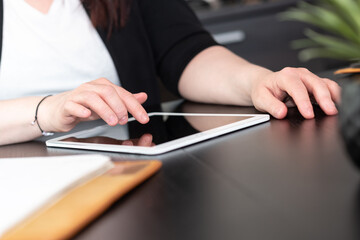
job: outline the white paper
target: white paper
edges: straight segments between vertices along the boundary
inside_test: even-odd
[[[67,191],[105,172],[113,166],[109,157],[98,155],[73,155],[69,156],[49,157],[21,158],[12,158],[0,159],[0,237],[6,232],[16,225],[20,223],[41,208],[59,200]]]

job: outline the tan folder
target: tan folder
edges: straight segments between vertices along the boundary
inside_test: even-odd
[[[1,240],[16,239],[22,240],[61,239],[68,239],[75,235],[80,230],[97,217],[117,200],[159,170],[162,162],[155,160],[150,161],[137,161],[115,162],[115,167],[103,175],[99,176],[83,185],[75,188],[69,192],[57,202],[50,206],[44,207],[44,209],[3,235]]]

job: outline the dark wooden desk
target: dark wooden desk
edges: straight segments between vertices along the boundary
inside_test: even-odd
[[[319,110],[315,120],[303,120],[295,109],[290,111],[288,118],[284,120],[272,120],[268,123],[263,124],[156,157],[163,161],[163,167],[159,173],[117,202],[98,219],[76,236],[77,240],[120,239],[152,239],[156,240],[163,239],[280,239],[302,240],[307,239],[360,239],[360,173],[352,164],[346,154],[337,128],[338,117],[326,117]],[[22,144],[0,147],[0,157],[46,156],[51,155],[78,154],[86,151],[46,148],[42,142],[30,142]],[[149,158],[134,155],[103,153],[112,156],[115,161],[126,159]],[[240,112],[254,112],[254,108],[239,108]]]

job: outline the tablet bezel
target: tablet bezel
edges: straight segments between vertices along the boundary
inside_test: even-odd
[[[60,140],[71,137],[75,137],[89,131],[94,131],[100,127],[111,127],[108,125],[102,125],[94,128],[73,133],[51,139],[46,141],[46,146],[49,147],[70,148],[75,149],[91,150],[126,153],[150,155],[157,155],[187,146],[222,135],[238,130],[269,121],[270,117],[268,114],[225,114],[203,113],[184,113],[162,112],[152,112],[148,113],[149,117],[154,116],[226,116],[251,117],[249,118],[201,132],[187,136],[164,143],[149,147],[105,144],[93,143],[71,142],[65,142]],[[129,121],[137,121],[133,118],[129,118]]]

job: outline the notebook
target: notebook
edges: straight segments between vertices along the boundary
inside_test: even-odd
[[[18,158],[0,159],[0,190],[1,194],[0,201],[0,236],[10,229],[24,220],[28,217],[48,204],[57,200],[66,191],[85,182],[94,177],[104,173],[112,167],[113,165],[109,158],[105,156],[95,155],[82,155],[80,156],[50,157],[26,158]]]
[[[113,163],[109,157],[100,155],[74,155],[70,156],[0,159],[0,239],[50,239],[64,239],[69,238],[100,214],[115,201],[120,197],[157,171],[162,164],[158,161],[139,161],[117,162]]]

